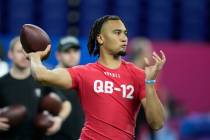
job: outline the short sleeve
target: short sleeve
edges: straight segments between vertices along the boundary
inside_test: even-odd
[[[145,71],[143,69],[136,67],[138,66],[132,65],[133,71],[134,69],[135,77],[135,82],[137,83],[138,91],[139,100],[141,101],[144,97],[145,99],[146,94],[146,90],[145,79]]]
[[[145,75],[144,70],[142,75],[144,75],[139,78],[141,78],[140,83],[140,91],[139,96],[140,102],[144,97],[145,99],[146,94],[146,90],[145,79]]]
[[[72,79],[72,87],[70,88],[77,89],[78,89],[79,85],[79,84],[81,81],[80,71],[81,71],[80,67],[76,66],[77,67],[67,68],[67,70],[69,73]]]

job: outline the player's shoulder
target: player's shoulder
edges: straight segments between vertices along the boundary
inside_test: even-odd
[[[144,70],[141,68],[137,67],[134,63],[123,60],[123,63],[130,69],[136,72],[138,72],[144,74]]]
[[[11,77],[9,71],[8,73],[4,75],[1,77],[0,76],[0,81],[4,81],[10,78]]]
[[[0,84],[7,83],[11,78],[10,74],[8,73],[6,74],[0,78]]]
[[[85,70],[83,71],[89,70],[87,71],[91,70],[91,69],[96,67],[96,63],[87,63],[89,64],[82,65],[78,65],[71,68],[71,69],[82,70],[80,71]]]

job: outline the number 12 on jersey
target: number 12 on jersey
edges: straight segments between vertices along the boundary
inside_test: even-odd
[[[134,89],[133,85],[127,85],[127,86],[124,84],[121,85],[122,90],[122,94],[123,98],[133,99],[134,97],[133,98]],[[128,94],[127,92],[128,89]]]
[[[114,92],[112,91],[121,92],[122,94],[122,96],[123,98],[132,99],[134,98],[133,93],[134,93],[134,89],[133,85],[126,85],[124,84],[120,85],[120,88],[116,87],[114,87],[114,83],[110,81],[106,81],[104,82],[100,80],[95,80],[94,83],[94,92],[99,93],[111,94]]]

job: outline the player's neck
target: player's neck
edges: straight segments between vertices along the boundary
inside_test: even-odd
[[[23,80],[21,79],[25,79],[31,74],[30,69],[30,68],[21,69],[15,66],[13,66],[10,71],[11,76],[16,79]]]
[[[104,66],[111,69],[116,69],[120,67],[121,63],[121,57],[120,56],[116,57],[112,56],[114,55],[109,55],[104,54],[100,55],[98,62]]]

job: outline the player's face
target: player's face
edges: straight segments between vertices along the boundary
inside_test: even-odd
[[[127,35],[127,31],[125,27],[125,26],[121,20],[110,20],[105,23],[104,24],[101,30],[101,34],[99,35],[101,39],[100,42],[101,40],[102,47],[105,47],[103,48],[99,48],[105,50],[109,53],[116,56],[124,56],[126,53],[126,49],[128,41]]]
[[[25,68],[29,67],[29,62],[26,58],[23,52],[23,49],[21,44],[18,40],[18,42],[16,42],[12,50],[10,50],[10,57],[12,61],[15,66],[21,69],[25,69]]]
[[[58,61],[65,67],[70,67],[78,65],[80,60],[80,50],[79,50],[72,48],[67,51],[65,52],[58,52],[57,57],[58,57]]]

